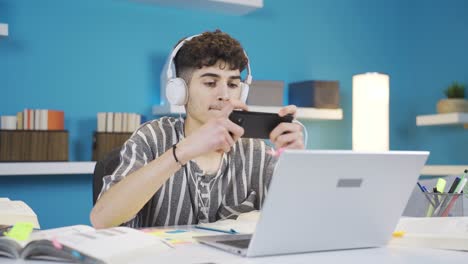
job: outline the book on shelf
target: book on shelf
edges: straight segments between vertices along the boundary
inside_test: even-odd
[[[35,213],[25,202],[21,201],[13,201],[7,198],[0,197],[0,226],[11,226],[19,222],[25,222],[32,223],[34,228],[40,228],[38,219]]]
[[[442,249],[468,251],[468,217],[402,217],[399,222],[395,230],[396,231],[389,243],[390,246],[409,247],[416,247]]]
[[[123,132],[122,125],[123,120],[122,119],[122,113],[114,113],[114,117],[113,132]]]
[[[9,116],[3,115],[5,116],[0,116],[1,129],[6,130],[15,130],[17,125],[17,116]]]
[[[117,227],[97,230],[89,226],[83,225],[70,226],[40,231],[33,231],[27,240],[22,241],[6,236],[0,238],[0,262],[2,257],[17,259],[19,258],[24,259],[47,260],[86,263],[132,263],[135,257],[151,253],[162,252],[170,249],[170,247],[158,238],[150,235],[138,230],[126,227]]]
[[[104,131],[109,132],[113,132],[113,117],[114,117],[113,113],[109,112],[107,113],[106,114],[106,130]]]
[[[24,115],[23,112],[18,112],[17,115],[17,125],[16,129],[21,130],[23,130],[24,129],[23,122]]]

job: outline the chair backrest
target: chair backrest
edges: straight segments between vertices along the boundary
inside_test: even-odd
[[[93,205],[95,204],[100,193],[103,185],[103,178],[104,176],[112,174],[119,164],[120,162],[120,152],[121,148],[119,147],[114,149],[110,152],[101,160],[97,161],[95,167],[93,175]]]

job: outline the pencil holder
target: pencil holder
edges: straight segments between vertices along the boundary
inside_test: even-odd
[[[444,193],[440,193],[418,192],[418,193],[412,202],[416,204],[409,216],[408,214],[405,216],[424,217],[458,217],[465,216],[464,201],[466,198],[465,194]]]

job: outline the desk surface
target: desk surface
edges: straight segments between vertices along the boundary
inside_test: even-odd
[[[429,249],[391,247],[364,249],[335,251],[300,254],[277,256],[250,258],[246,258],[238,256],[200,244],[193,244],[179,247],[161,253],[161,252],[145,256],[139,256],[132,263],[138,264],[155,263],[170,263],[175,264],[182,263],[186,264],[195,263],[231,264],[236,263],[263,264],[287,263],[289,264],[312,263],[349,263],[372,264],[377,263],[381,264],[410,263],[438,264],[443,262],[453,264],[461,263],[466,264],[468,259],[467,252]],[[59,262],[28,261],[7,259],[1,258],[0,262],[6,264],[17,264],[21,263],[30,264],[54,264]]]
[[[151,264],[156,263],[187,264],[230,264],[237,263],[260,264],[281,264],[286,263],[290,264],[313,263],[349,263],[372,264],[376,263],[383,264],[405,263],[438,264],[443,262],[453,264],[466,264],[468,260],[468,252],[458,251],[418,248],[407,248],[392,246],[387,247],[319,252],[276,256],[249,258],[238,256],[206,245],[195,243],[180,244],[163,251],[155,251],[149,254],[135,256],[131,264]],[[0,258],[0,263],[5,264],[57,264],[61,262],[34,261],[26,260],[16,260],[4,258]],[[180,226],[176,229],[201,232],[207,235],[220,234],[217,232],[195,229],[190,226]],[[166,228],[161,228],[161,230],[166,230]]]

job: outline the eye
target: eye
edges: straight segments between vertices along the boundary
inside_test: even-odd
[[[230,88],[234,89],[240,86],[236,83],[230,83],[228,84]]]
[[[216,82],[214,81],[206,81],[208,82],[204,82],[204,85],[208,87],[211,87],[212,88],[216,86]]]

